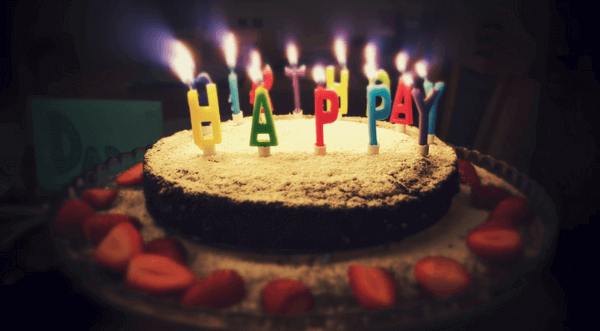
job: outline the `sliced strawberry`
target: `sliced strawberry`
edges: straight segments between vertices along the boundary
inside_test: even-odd
[[[495,186],[490,185],[488,186],[483,186],[474,188],[472,196],[472,203],[475,208],[491,210],[502,200],[512,196],[510,192],[502,188]]]
[[[93,206],[99,208],[107,206],[117,197],[118,191],[107,189],[96,188],[92,189],[84,190],[81,195],[81,198]]]
[[[473,187],[473,188],[481,186],[481,182],[479,176],[478,176],[474,167],[470,162],[464,160],[458,159],[458,167],[460,178],[461,183]]]
[[[220,270],[213,272],[205,278],[198,281],[190,287],[180,299],[180,303],[184,306],[193,307],[204,307],[208,308],[219,309],[234,305],[240,302],[246,293],[243,279],[236,270],[226,269],[228,270]]]
[[[511,196],[500,201],[492,211],[489,219],[503,217],[510,219],[517,227],[532,211],[530,201],[524,198],[513,196]]]
[[[188,289],[195,281],[197,277],[195,273],[187,267],[175,262],[169,258],[163,256],[152,254],[139,254],[132,258],[127,269],[124,285],[128,288],[142,292],[150,295],[159,297],[175,295],[179,295]]]
[[[56,230],[65,235],[78,235],[83,233],[82,224],[86,218],[90,217],[96,214],[96,212],[92,206],[86,202],[81,200],[68,200],[59,209],[55,217],[55,226]]]
[[[314,300],[312,294],[306,285],[296,280],[285,278],[271,280],[263,289],[261,293],[263,310],[269,314],[288,315],[298,314],[309,311],[313,308]]]
[[[164,256],[170,258],[174,261],[179,263],[186,266],[186,261],[184,256],[184,252],[182,248],[180,243],[176,240],[171,238],[158,238],[146,244],[144,251],[147,253],[159,255]]]
[[[143,240],[141,235],[137,229],[129,222],[123,222],[116,225],[107,235],[93,252],[93,257],[96,263],[112,270],[122,272],[126,271],[131,258],[143,252]]]
[[[143,162],[140,162],[124,172],[118,176],[117,175],[116,181],[117,185],[126,186],[141,185],[142,184]]]
[[[398,290],[393,276],[384,268],[354,264],[349,266],[348,273],[349,284],[352,290],[354,296],[360,305],[367,310],[371,311],[396,306],[398,295]]]
[[[504,259],[513,257],[522,251],[523,246],[521,232],[516,228],[484,228],[482,229],[478,229],[468,234],[466,240],[467,247],[477,256],[484,259]]]
[[[451,258],[440,256],[428,256],[415,263],[414,270],[414,276],[418,283],[428,292],[438,297],[443,298],[462,293],[467,289],[470,284],[471,280],[470,276],[465,266],[461,263]]]
[[[108,214],[97,214],[84,220],[82,227],[85,234],[93,245],[98,245],[116,225],[125,222],[131,223],[133,225],[137,228],[139,228],[139,221],[135,218],[126,214],[114,213]]]

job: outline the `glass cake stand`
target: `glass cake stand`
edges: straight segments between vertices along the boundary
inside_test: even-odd
[[[540,254],[514,270],[498,284],[486,289],[473,303],[472,307],[460,308],[460,312],[452,312],[452,299],[446,301],[440,300],[417,306],[407,311],[396,309],[368,312],[363,309],[352,309],[332,315],[321,316],[310,312],[292,317],[271,316],[264,314],[260,316],[229,313],[206,309],[181,307],[175,299],[156,299],[141,293],[125,289],[120,278],[102,271],[91,260],[89,250],[84,249],[86,243],[73,240],[54,239],[53,243],[59,255],[62,272],[77,286],[82,289],[95,301],[143,322],[145,329],[149,325],[162,325],[164,330],[193,330],[280,331],[302,330],[306,331],[349,330],[397,330],[401,328],[409,330],[425,329],[442,330],[446,328],[466,330],[475,323],[485,323],[495,315],[499,308],[509,302],[515,303],[540,278],[543,268],[548,262],[556,246],[558,223],[556,208],[543,187],[513,167],[492,157],[460,147],[453,146],[459,159],[464,159],[500,177],[519,190],[531,200],[536,213],[544,226],[539,230],[542,240]],[[120,164],[136,153],[147,150],[149,146],[122,154],[119,158],[112,158],[79,176],[63,189],[61,197],[50,209],[51,220],[64,199],[80,193],[84,189],[100,186],[114,180],[114,175],[108,177],[106,172],[120,168]]]

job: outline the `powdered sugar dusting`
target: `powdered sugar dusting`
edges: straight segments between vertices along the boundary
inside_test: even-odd
[[[228,122],[222,124],[223,143],[216,146],[217,155],[204,157],[201,150],[194,144],[191,131],[182,131],[158,142],[146,153],[145,166],[168,182],[183,188],[186,193],[201,192],[205,194],[226,195],[234,201],[255,201],[276,202],[291,206],[304,205],[327,205],[333,208],[350,208],[362,205],[392,205],[402,200],[412,198],[410,191],[425,193],[435,188],[436,184],[450,175],[455,168],[456,154],[452,148],[438,141],[430,146],[429,156],[423,157],[417,153],[418,128],[408,127],[408,134],[394,132],[388,122],[380,122],[377,133],[380,155],[367,155],[368,129],[364,119],[348,119],[323,126],[328,155],[318,156],[313,153],[316,134],[314,118],[293,119],[289,116],[275,116],[275,125],[280,145],[271,147],[271,156],[264,158],[258,157],[257,148],[249,146],[251,124],[249,118],[240,127]]]

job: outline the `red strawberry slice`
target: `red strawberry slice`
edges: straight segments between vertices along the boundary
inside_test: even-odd
[[[85,234],[93,245],[98,245],[116,225],[125,222],[129,222],[137,228],[139,228],[139,221],[135,218],[126,214],[114,213],[108,214],[97,214],[84,220],[82,227]]]
[[[472,203],[475,208],[491,210],[502,200],[512,196],[510,192],[502,188],[495,186],[490,185],[488,186],[483,186],[474,188],[472,196]]]
[[[92,189],[84,190],[81,195],[81,198],[93,206],[99,208],[107,206],[117,197],[118,191],[107,189],[96,188]]]
[[[285,278],[271,280],[262,290],[261,294],[262,300],[261,300],[264,311],[270,314],[285,315],[289,315],[298,314],[309,311],[313,308],[314,300],[312,294],[306,285],[296,280]]]
[[[65,235],[70,235],[72,236],[82,234],[82,224],[86,218],[90,217],[96,214],[96,212],[92,206],[86,202],[81,200],[68,200],[59,209],[55,217],[55,227],[57,231]]]
[[[489,219],[504,217],[510,219],[517,226],[528,216],[529,216],[532,210],[530,201],[524,198],[513,196],[511,196],[500,201],[492,211]]]
[[[131,258],[143,252],[143,240],[141,235],[137,229],[129,222],[123,222],[116,225],[107,235],[93,252],[93,258],[98,264],[115,271],[126,271]]]
[[[440,256],[428,256],[415,263],[414,270],[414,276],[418,283],[428,292],[437,297],[443,298],[462,293],[469,287],[471,280],[470,276],[465,266],[461,263],[451,258]]]
[[[512,258],[522,251],[523,246],[521,232],[516,228],[481,228],[483,229],[478,229],[468,234],[466,240],[467,247],[477,256],[484,259],[503,259]]]
[[[197,278],[195,273],[187,267],[175,262],[169,258],[163,256],[152,254],[139,254],[132,258],[127,269],[124,285],[128,288],[142,292],[157,297],[161,297],[181,294],[193,284]]]
[[[398,295],[398,290],[394,279],[390,272],[383,268],[354,264],[349,266],[348,271],[348,277],[350,286],[354,296],[360,305],[367,310],[371,311],[396,306]]]
[[[464,160],[458,159],[458,167],[460,178],[461,183],[473,187],[480,187],[481,185],[480,179],[476,172],[475,167],[469,162]]]
[[[186,266],[186,262],[183,249],[178,241],[174,239],[170,238],[158,238],[146,244],[144,251],[147,253],[159,255],[164,256],[170,258],[174,261]]]
[[[142,185],[143,162],[140,162],[121,174],[116,178],[116,182],[118,185],[125,186]]]
[[[213,272],[205,278],[198,281],[190,287],[180,299],[180,303],[184,306],[193,307],[204,307],[208,308],[219,309],[234,305],[240,302],[246,293],[243,279],[236,270],[226,269],[228,270],[220,270]]]

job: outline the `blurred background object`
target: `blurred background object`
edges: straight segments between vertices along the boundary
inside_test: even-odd
[[[194,50],[199,70],[208,72],[217,84],[222,121],[231,119],[226,78],[228,71],[221,49],[219,36],[225,29],[234,32],[240,46],[237,67],[241,109],[248,116],[250,83],[245,72],[250,50],[257,49],[276,75],[271,95],[276,114],[289,113],[293,108],[291,80],[284,75],[286,41],[295,40],[299,48],[299,65],[336,64],[332,48],[335,35],[345,36],[348,45],[349,89],[349,115],[364,116],[366,79],[362,72],[364,46],[371,40],[379,46],[379,67],[391,74],[393,90],[397,81],[393,58],[401,49],[410,53],[409,69],[420,59],[428,60],[430,80],[446,82],[447,88],[440,100],[436,133],[441,139],[506,160],[542,184],[551,194],[560,211],[563,229],[552,271],[558,277],[570,303],[576,292],[576,284],[585,284],[585,273],[577,274],[577,256],[569,255],[568,250],[589,251],[597,221],[599,194],[597,188],[597,146],[600,99],[595,43],[595,12],[582,3],[571,3],[565,0],[543,1],[504,0],[484,1],[469,0],[327,1],[314,6],[284,1],[251,2],[230,0],[222,1],[190,0],[156,1],[31,0],[3,2],[6,36],[0,59],[2,78],[0,97],[0,204],[8,207],[2,210],[2,224],[38,215],[40,206],[52,199],[57,192],[42,190],[37,179],[31,101],[39,98],[158,101],[162,104],[163,123],[176,123],[182,129],[190,126],[186,95],[187,87],[172,73],[160,51],[161,40],[172,38],[183,40]],[[311,105],[314,83],[309,79],[300,79],[300,96],[302,105]],[[587,308],[569,309],[570,323],[585,315]],[[35,208],[26,214],[14,206]],[[306,106],[305,113],[311,114],[315,111]]]

